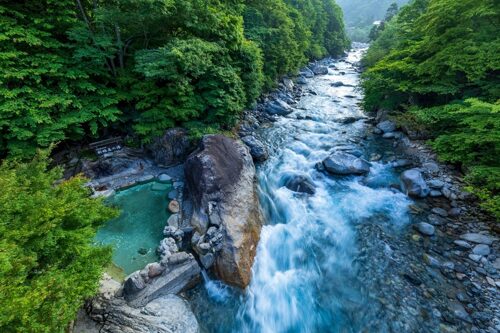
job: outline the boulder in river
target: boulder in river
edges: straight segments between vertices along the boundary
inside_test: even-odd
[[[310,69],[306,67],[307,68],[302,69],[300,73],[302,77],[307,78],[313,78],[314,76],[314,72]]]
[[[184,168],[187,186],[192,199],[194,208],[191,224],[202,238],[207,232],[210,224],[217,225],[222,235],[222,239],[215,259],[214,270],[218,278],[229,284],[244,288],[250,283],[251,272],[262,225],[262,216],[256,188],[255,169],[249,150],[243,143],[220,135],[207,135],[202,138],[199,148],[188,157]]]
[[[328,74],[328,67],[321,65],[317,64],[313,66],[311,70],[312,70],[315,75],[324,75]]]
[[[414,197],[418,197],[422,198],[427,196],[429,194],[430,190],[425,181],[420,170],[416,169],[411,169],[403,172],[400,177],[403,191],[409,195]]]
[[[308,176],[295,174],[291,174],[289,175],[285,175],[283,181],[284,186],[292,191],[301,193],[305,193],[313,195],[316,191],[314,183]]]
[[[326,170],[330,173],[340,175],[358,175],[368,173],[370,169],[371,164],[365,160],[361,158],[354,155],[343,152],[335,152],[328,157],[322,162]]]
[[[241,139],[250,149],[250,153],[255,161],[257,162],[261,162],[267,160],[268,156],[269,156],[268,151],[265,145],[254,136],[249,135],[241,138]]]
[[[268,114],[275,115],[279,115],[283,116],[293,112],[293,109],[285,102],[279,99],[276,100],[269,103],[265,105],[265,110]]]
[[[333,87],[340,87],[344,86],[344,83],[340,81],[337,81],[333,83],[330,85]]]

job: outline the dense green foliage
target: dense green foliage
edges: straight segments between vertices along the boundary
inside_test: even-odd
[[[236,0],[232,1],[206,0],[43,0],[39,1],[0,1],[0,135],[0,154],[31,156],[37,147],[46,147],[54,142],[95,138],[110,133],[129,136],[134,140],[146,142],[169,127],[195,122],[198,128],[206,127],[229,129],[242,109],[252,105],[265,88],[271,88],[280,76],[295,72],[310,59],[339,54],[349,45],[343,29],[342,12],[333,0]]]
[[[422,129],[430,135],[432,145],[443,160],[461,165],[468,174],[467,178],[475,191],[484,201],[489,210],[500,216],[500,118],[499,109],[500,87],[499,71],[500,67],[500,35],[498,31],[500,23],[500,5],[494,0],[464,0],[459,2],[450,0],[414,0],[411,4],[403,8],[398,15],[387,23],[384,30],[371,46],[363,61],[369,68],[363,76],[363,86],[366,94],[364,102],[366,109],[372,111],[382,108],[392,110],[403,125]]]
[[[28,163],[5,162],[0,167],[0,186],[2,190],[0,194],[0,305],[2,309],[0,316],[0,332],[63,332],[83,303],[84,299],[94,294],[104,266],[111,258],[109,249],[91,246],[98,225],[114,216],[114,210],[103,205],[102,201],[90,199],[88,189],[83,187],[84,179],[76,178],[55,185],[62,175],[61,170],[57,169],[48,170],[46,157],[43,153]]]
[[[403,6],[409,0],[337,0],[338,3],[342,8],[344,12],[346,25],[349,36],[353,41],[364,42],[369,42],[369,34],[375,21],[381,21],[386,19],[385,15],[388,9],[394,4],[399,7]]]

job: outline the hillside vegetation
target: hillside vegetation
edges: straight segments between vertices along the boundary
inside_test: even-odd
[[[459,165],[466,173],[471,190],[483,200],[483,206],[500,218],[500,75],[500,4],[494,0],[414,0],[400,11],[398,15],[385,24],[385,28],[369,49],[363,61],[368,68],[363,77],[363,85],[365,92],[364,106],[369,111],[389,109],[402,126],[416,131],[415,135],[427,138],[442,160]]]
[[[0,156],[33,156],[36,147],[46,147],[54,142],[91,139],[110,133],[127,134],[132,141],[146,142],[172,126],[183,125],[189,128],[230,128],[242,109],[251,106],[263,91],[274,86],[277,78],[296,71],[311,59],[340,54],[349,45],[344,30],[342,12],[333,0],[237,0],[233,1],[203,0],[118,0],[114,1],[92,0],[43,0],[0,2]]]
[[[395,5],[399,8],[408,3],[408,0],[337,0],[338,4],[343,9],[346,26],[349,36],[353,41],[364,42],[369,42],[369,34],[373,24],[376,21],[380,21],[385,19],[387,9]]]

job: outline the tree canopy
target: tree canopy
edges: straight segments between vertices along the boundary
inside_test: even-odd
[[[273,87],[279,77],[296,72],[311,59],[340,54],[349,44],[344,32],[342,12],[333,0],[237,0],[233,1],[205,0],[61,0],[1,2],[0,7],[0,84],[0,155],[33,156],[36,147],[48,147],[51,143],[63,141],[90,140],[109,133],[124,134],[137,141],[147,142],[171,126],[196,124],[221,129],[230,128],[244,107],[250,107],[264,90]]]
[[[89,190],[83,186],[85,179],[77,178],[61,182],[62,173],[59,168],[49,169],[46,153],[41,153],[28,163],[4,162],[0,167],[0,185],[2,189],[0,196],[0,305],[2,309],[0,316],[0,331],[5,332],[63,332],[85,300],[95,294],[103,268],[110,261],[111,255],[109,248],[94,247],[92,243],[98,226],[115,215],[114,209],[104,206],[102,201],[89,198]]]
[[[484,205],[500,217],[500,180],[498,155],[500,148],[499,110],[500,84],[499,76],[500,60],[500,37],[497,32],[500,21],[499,3],[494,0],[466,0],[462,1],[442,0],[413,0],[411,4],[402,8],[398,15],[388,22],[380,35],[372,44],[363,61],[369,67],[363,76],[363,86],[365,91],[364,108],[373,111],[382,108],[395,111],[402,123],[411,123],[410,127],[424,127],[431,136],[431,143],[443,160],[461,165],[467,173],[476,193],[486,200]]]

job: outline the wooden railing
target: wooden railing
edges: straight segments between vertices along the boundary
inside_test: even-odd
[[[100,156],[109,153],[120,150],[123,148],[122,142],[122,138],[118,137],[113,137],[115,138],[111,138],[89,144],[89,147],[94,150],[95,150],[96,154]]]

